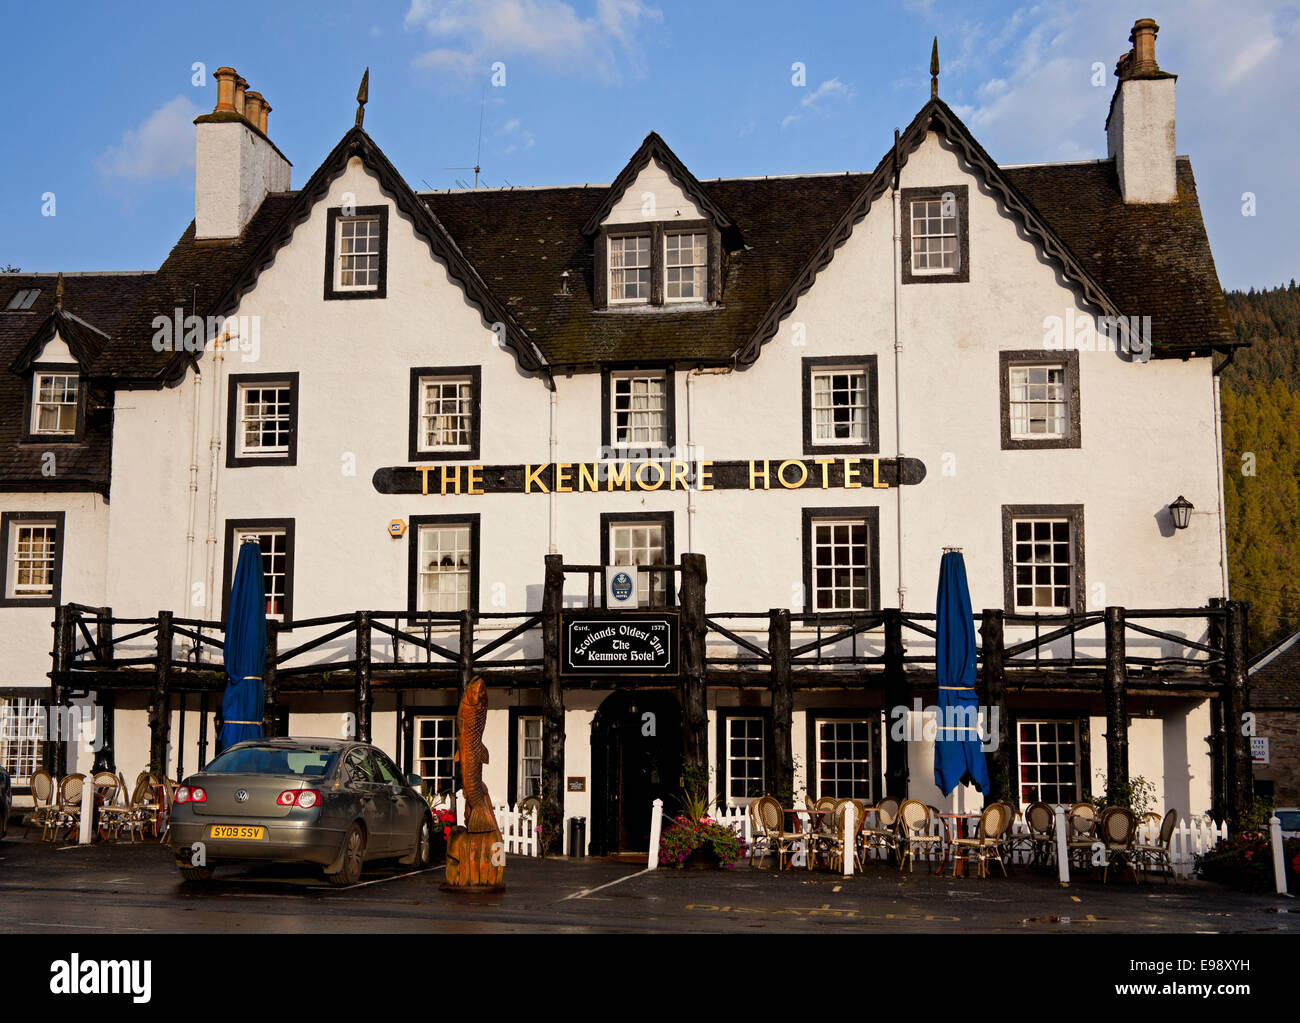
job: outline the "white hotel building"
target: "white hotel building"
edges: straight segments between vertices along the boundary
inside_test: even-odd
[[[913,794],[937,804],[930,741],[890,736],[890,708],[934,703],[934,597],[942,549],[963,548],[982,651],[981,699],[1000,710],[993,788],[1014,801],[1073,801],[1127,776],[1152,781],[1162,810],[1230,812],[1248,786],[1249,765],[1230,721],[1244,706],[1240,606],[1227,600],[1217,374],[1234,345],[1187,158],[1174,152],[1174,78],[1155,64],[1155,23],[1139,22],[1120,66],[1101,160],[1001,167],[940,98],[928,100],[870,172],[699,180],[653,132],[609,185],[413,192],[358,121],[299,189],[267,130],[267,105],[230,69],[219,70],[217,109],[197,119],[196,217],[156,272],[0,277],[0,691],[9,721],[0,750],[19,792],[40,763],[62,772],[113,763],[130,777],[151,762],[178,778],[214,756],[224,604],[240,538],[259,536],[269,579],[268,727],[283,734],[336,736],[354,728],[440,790],[454,786],[455,704],[472,672],[490,684],[487,785],[500,802],[543,791],[552,818],[587,817],[592,852],[644,848],[651,798],[676,794],[684,762],[706,766],[721,797]],[[603,595],[602,565],[675,566],[638,575],[643,616],[673,618],[675,666],[619,676],[570,666],[570,620]],[[99,706],[99,751],[41,739],[42,707]],[[1100,316],[1125,318],[1118,346],[1089,332]]]

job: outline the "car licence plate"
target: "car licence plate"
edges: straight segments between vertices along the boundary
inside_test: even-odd
[[[259,840],[265,838],[265,828],[258,826],[211,826],[210,839]]]

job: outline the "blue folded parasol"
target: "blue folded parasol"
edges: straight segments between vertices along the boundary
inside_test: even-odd
[[[978,701],[976,690],[976,648],[971,605],[963,557],[960,552],[950,551],[942,556],[936,604],[936,640],[939,718],[935,744],[934,774],[936,783],[946,797],[958,784],[973,783],[982,794],[989,788],[986,760],[976,728]]]
[[[255,540],[242,542],[231,592],[226,624],[223,658],[228,680],[222,703],[223,724],[218,736],[218,753],[245,739],[261,738],[263,734],[264,694],[262,677],[265,663],[266,643],[266,589],[261,548]]]

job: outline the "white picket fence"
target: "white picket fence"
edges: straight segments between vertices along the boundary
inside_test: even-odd
[[[513,807],[506,804],[501,804],[494,807],[494,812],[507,854],[534,857],[540,856],[537,826],[537,814],[536,810],[526,813],[520,811],[517,805]],[[456,820],[462,823],[466,820],[463,790],[458,790],[456,794]]]
[[[1227,824],[1217,825],[1207,818],[1195,817],[1190,820],[1181,820],[1170,838],[1170,861],[1176,876],[1186,879],[1193,874],[1196,856],[1208,852],[1221,839],[1227,839]],[[744,839],[749,857],[754,855],[754,842],[748,810],[744,807],[720,807],[711,812],[711,816],[718,823],[737,829]],[[1152,824],[1139,828],[1138,841],[1148,844],[1155,844],[1160,826]],[[1032,862],[1032,850],[1017,847],[1012,858],[1013,864],[1026,865]],[[889,855],[888,851],[878,846],[872,846],[868,852],[868,859],[884,859]],[[1016,819],[1011,834],[1021,836],[1030,834],[1022,819]],[[943,822],[936,818],[931,820],[930,835],[944,836]],[[954,829],[961,822],[949,821],[949,838],[958,837]],[[971,835],[978,819],[972,816],[967,823]],[[875,826],[874,814],[869,814],[867,823],[869,827]],[[801,825],[806,828],[806,815],[799,814]]]

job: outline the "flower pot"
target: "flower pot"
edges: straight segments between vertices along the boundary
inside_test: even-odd
[[[696,848],[690,853],[682,863],[684,869],[700,870],[721,869],[721,863],[718,856],[711,846],[704,845]]]

